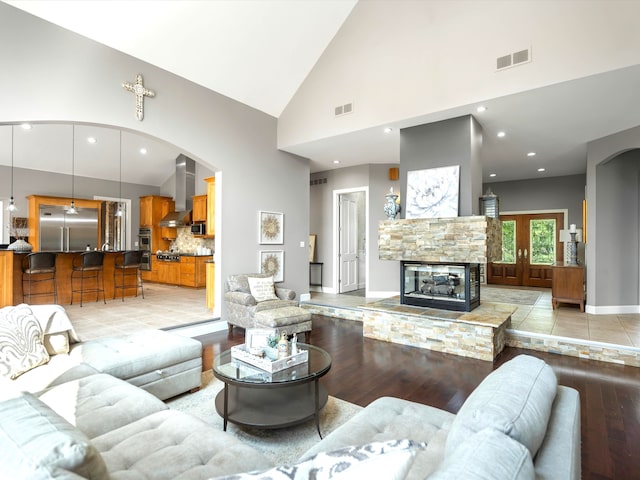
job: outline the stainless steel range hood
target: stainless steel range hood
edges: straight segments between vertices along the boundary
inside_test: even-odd
[[[175,211],[169,213],[159,221],[159,226],[164,227],[182,227],[190,225],[191,221],[192,198],[195,193],[195,161],[182,154],[176,158],[176,169],[175,176],[176,182],[175,199]]]

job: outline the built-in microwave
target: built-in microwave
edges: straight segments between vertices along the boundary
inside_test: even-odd
[[[199,223],[197,224],[192,224],[191,227],[191,233],[194,235],[205,235],[206,233],[206,224],[204,223]]]

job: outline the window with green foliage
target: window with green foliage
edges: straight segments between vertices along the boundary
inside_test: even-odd
[[[506,220],[502,222],[502,262],[509,263],[516,263],[516,220]]]
[[[541,220],[530,220],[530,264],[542,265],[546,265],[555,263],[556,257],[556,219],[545,219]]]

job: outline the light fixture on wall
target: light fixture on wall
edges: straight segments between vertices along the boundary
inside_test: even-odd
[[[119,195],[118,208],[115,214],[116,217],[123,217],[122,200],[122,132],[120,129],[119,140],[119,150],[120,154],[119,161]]]
[[[13,192],[14,184],[14,127],[12,124],[11,129],[11,187],[11,194],[9,204],[6,209],[7,211],[11,212],[15,212],[18,210],[15,204],[14,197],[14,190]]]
[[[79,213],[75,205],[74,196],[75,190],[74,192],[75,176],[75,124],[72,127],[72,186],[71,199],[70,206],[66,209],[66,213],[74,215]]]

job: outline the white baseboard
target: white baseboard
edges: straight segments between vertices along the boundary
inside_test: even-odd
[[[612,306],[600,306],[586,305],[585,308],[586,313],[597,315],[603,315],[626,314],[636,314],[640,313],[640,305],[634,305]]]

